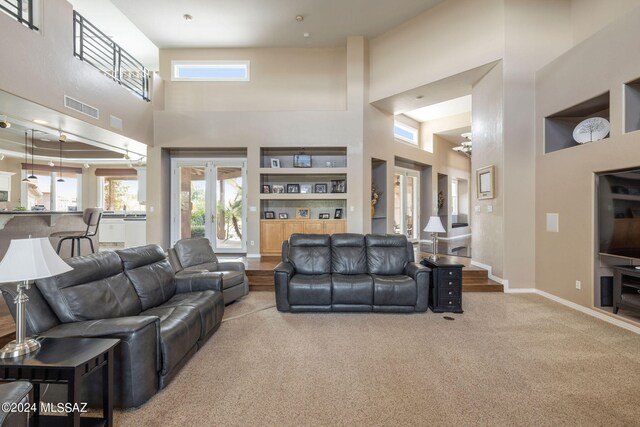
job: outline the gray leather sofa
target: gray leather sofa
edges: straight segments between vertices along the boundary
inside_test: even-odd
[[[0,384],[0,403],[2,407],[0,411],[0,427],[28,427],[30,411],[10,411],[5,410],[4,405],[5,403],[12,404],[27,404],[30,402],[29,397],[33,386],[30,383],[22,381],[9,382],[11,383]]]
[[[393,235],[335,234],[331,235],[293,234],[288,241],[283,242],[282,261],[275,269],[276,302],[278,310],[284,312],[332,311],[385,312],[423,312],[427,311],[430,269],[414,262],[413,248],[404,235]]]
[[[206,275],[176,277],[162,249],[155,244],[112,252],[104,252],[65,260],[74,270],[51,278],[37,280],[28,292],[30,300],[27,309],[27,334],[51,337],[101,337],[118,338],[122,341],[116,349],[114,369],[114,394],[116,406],[124,408],[135,407],[144,403],[160,389],[164,388],[191,357],[219,327],[225,309],[221,292],[214,289],[220,281]],[[93,403],[101,395],[101,381],[88,381],[82,385],[82,397]],[[6,302],[15,317],[15,284],[5,284],[0,287]]]
[[[219,262],[212,248],[208,239],[204,238],[181,239],[168,251],[169,259],[177,277],[183,277],[205,273],[216,273],[220,278],[218,290],[222,291],[225,304],[228,304],[250,293],[248,279],[245,272],[245,265],[241,262]]]

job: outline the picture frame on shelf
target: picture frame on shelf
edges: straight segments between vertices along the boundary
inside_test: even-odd
[[[310,208],[296,208],[296,219],[310,219]]]
[[[271,192],[271,187],[272,186],[264,184],[266,185],[262,185],[262,193],[265,194],[270,194]]]
[[[288,219],[289,217],[288,213],[279,213],[278,216],[279,219]]]
[[[264,219],[275,219],[275,212],[273,211],[264,211]]]
[[[336,210],[335,208],[334,219],[342,219],[343,215],[343,209],[341,208],[337,208]]]
[[[271,158],[270,161],[271,168],[280,168],[280,159],[276,158]]]
[[[320,213],[319,215],[319,219],[330,219],[330,213]]]
[[[495,165],[490,165],[476,170],[476,176],[477,198],[478,200],[489,199],[494,199],[495,183]]]
[[[331,193],[346,193],[346,181],[344,180],[332,180],[331,183]]]
[[[280,194],[285,192],[285,188],[284,185],[283,185],[276,184],[272,185],[272,193],[276,194]]]
[[[300,185],[298,184],[287,184],[286,191],[288,193],[300,193]]]
[[[294,155],[293,162],[294,167],[297,168],[311,168],[311,155],[301,154],[297,154],[299,155]]]
[[[324,183],[314,184],[314,192],[317,193],[327,193],[328,191],[328,185]]]
[[[300,193],[302,194],[306,194],[313,193],[313,186],[310,184],[300,184]]]

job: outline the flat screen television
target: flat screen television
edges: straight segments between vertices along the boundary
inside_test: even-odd
[[[597,197],[599,252],[603,254],[622,257],[640,259],[640,169],[636,169],[599,174],[597,178]]]

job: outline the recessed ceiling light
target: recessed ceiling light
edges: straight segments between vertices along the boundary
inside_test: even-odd
[[[301,15],[297,15],[295,18],[297,22],[302,22],[304,21],[304,17]]]
[[[193,21],[193,16],[189,14],[184,14],[183,17],[186,22],[190,22]]]
[[[304,38],[308,38],[310,37],[310,33],[306,32],[303,34]]]
[[[39,138],[40,141],[42,141],[46,142],[51,141],[50,139],[46,138]]]
[[[50,123],[44,120],[38,119],[34,119],[33,122],[37,124],[43,125],[47,125]]]
[[[49,166],[52,167],[55,165],[53,161],[51,159],[48,163]]]
[[[84,163],[84,165],[83,165],[85,169],[91,168],[90,167],[89,163]]]
[[[414,98],[417,100],[423,99],[425,97],[422,95],[418,95]]]

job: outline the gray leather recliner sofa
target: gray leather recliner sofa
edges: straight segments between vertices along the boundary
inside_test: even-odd
[[[124,408],[136,407],[144,403],[160,389],[164,388],[191,357],[219,327],[224,311],[222,293],[216,290],[219,286],[219,277],[206,275],[176,277],[162,249],[155,244],[112,252],[103,252],[65,260],[74,270],[51,278],[37,280],[27,292],[30,300],[27,307],[27,333],[32,336],[61,337],[99,337],[118,338],[122,341],[115,351],[114,378],[114,396],[116,406]],[[82,384],[82,398],[90,402],[100,402],[101,381],[87,381]],[[11,312],[15,317],[15,284],[3,284],[0,288]]]
[[[23,410],[11,410],[11,406],[5,408],[6,404],[13,405],[11,404],[26,405],[30,403],[30,397],[32,386],[29,382],[21,381],[0,384],[0,427],[27,427],[29,424],[30,412]]]
[[[169,259],[177,277],[183,277],[205,273],[214,273],[220,276],[220,286],[218,290],[222,292],[225,304],[228,304],[248,294],[249,292],[249,283],[245,271],[245,265],[241,262],[219,262],[207,238],[193,238],[180,240],[168,251]]]
[[[414,262],[413,248],[404,235],[393,235],[336,234],[332,235],[293,234],[288,241],[283,242],[282,261],[275,269],[276,302],[278,310],[285,312],[329,311],[388,312],[423,312],[427,310],[430,275],[430,269]]]

